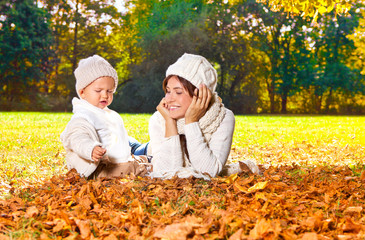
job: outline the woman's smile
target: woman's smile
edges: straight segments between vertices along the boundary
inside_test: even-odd
[[[173,111],[179,108],[179,106],[170,106],[168,107],[169,111]]]

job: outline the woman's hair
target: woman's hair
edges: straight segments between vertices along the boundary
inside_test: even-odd
[[[165,78],[162,84],[163,89],[166,94],[166,88],[168,81],[171,77],[176,76],[185,89],[187,90],[191,98],[194,94],[194,90],[197,88],[194,85],[184,78],[176,75],[169,75],[169,76]]]

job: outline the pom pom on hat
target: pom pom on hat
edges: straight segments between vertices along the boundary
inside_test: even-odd
[[[93,56],[80,60],[78,66],[75,70],[74,73],[76,80],[76,89],[78,96],[80,90],[86,87],[94,81],[101,77],[110,77],[114,79],[115,83],[113,93],[116,89],[118,84],[118,76],[116,71],[109,62],[108,62],[103,58],[97,55],[93,55]]]
[[[204,84],[213,92],[215,92],[217,81],[217,73],[216,71],[206,58],[198,55],[191,54],[185,53],[173,64],[169,66],[166,72],[166,77],[172,75],[176,75],[181,77],[187,80],[192,83],[195,87],[199,88],[199,84]]]

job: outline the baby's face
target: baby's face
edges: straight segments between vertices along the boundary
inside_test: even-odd
[[[114,86],[115,83],[113,78],[109,77],[100,77],[79,92],[81,98],[87,101],[91,104],[99,108],[103,109],[111,104],[113,100],[113,96]]]

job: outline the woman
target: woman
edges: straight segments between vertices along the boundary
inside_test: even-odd
[[[163,82],[163,88],[165,92],[165,96],[157,107],[158,111],[153,114],[149,123],[150,145],[152,152],[152,157],[153,171],[152,176],[157,177],[170,178],[176,175],[179,177],[186,177],[193,176],[207,179],[217,176],[222,170],[225,165],[230,152],[235,122],[234,114],[229,109],[225,108],[220,99],[215,91],[217,80],[217,72],[213,67],[204,57],[191,54],[185,54],[167,69],[165,80]],[[236,169],[238,164],[234,164]]]

